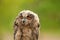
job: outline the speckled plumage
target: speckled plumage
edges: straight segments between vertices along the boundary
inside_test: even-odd
[[[31,11],[27,10],[24,10],[20,12],[16,18],[14,22],[14,40],[38,40],[39,30],[39,19],[37,14]]]

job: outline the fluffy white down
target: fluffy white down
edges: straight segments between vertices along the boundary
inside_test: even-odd
[[[32,14],[36,17],[34,17],[38,24],[39,22],[39,18],[37,14],[29,10],[24,10],[22,11],[18,14],[19,16],[20,13],[24,13],[23,12]]]

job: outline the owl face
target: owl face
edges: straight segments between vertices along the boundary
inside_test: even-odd
[[[22,25],[26,25],[31,24],[34,18],[34,15],[29,12],[25,12],[27,11],[23,12],[20,12],[20,17],[19,15],[20,22]]]

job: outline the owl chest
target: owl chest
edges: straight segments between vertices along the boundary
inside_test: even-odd
[[[31,37],[32,36],[32,32],[31,28],[27,27],[24,27],[22,30],[22,31],[23,36],[27,37],[25,36]]]
[[[22,40],[31,40],[32,38],[32,32],[31,28],[27,27],[23,27],[22,29],[22,33],[21,37],[22,35]]]
[[[23,27],[22,29],[18,29],[16,34],[15,37],[16,40],[32,40],[32,29],[28,27]]]

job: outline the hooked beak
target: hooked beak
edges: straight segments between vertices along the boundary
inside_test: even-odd
[[[22,22],[24,25],[26,20],[24,19],[23,19]]]

